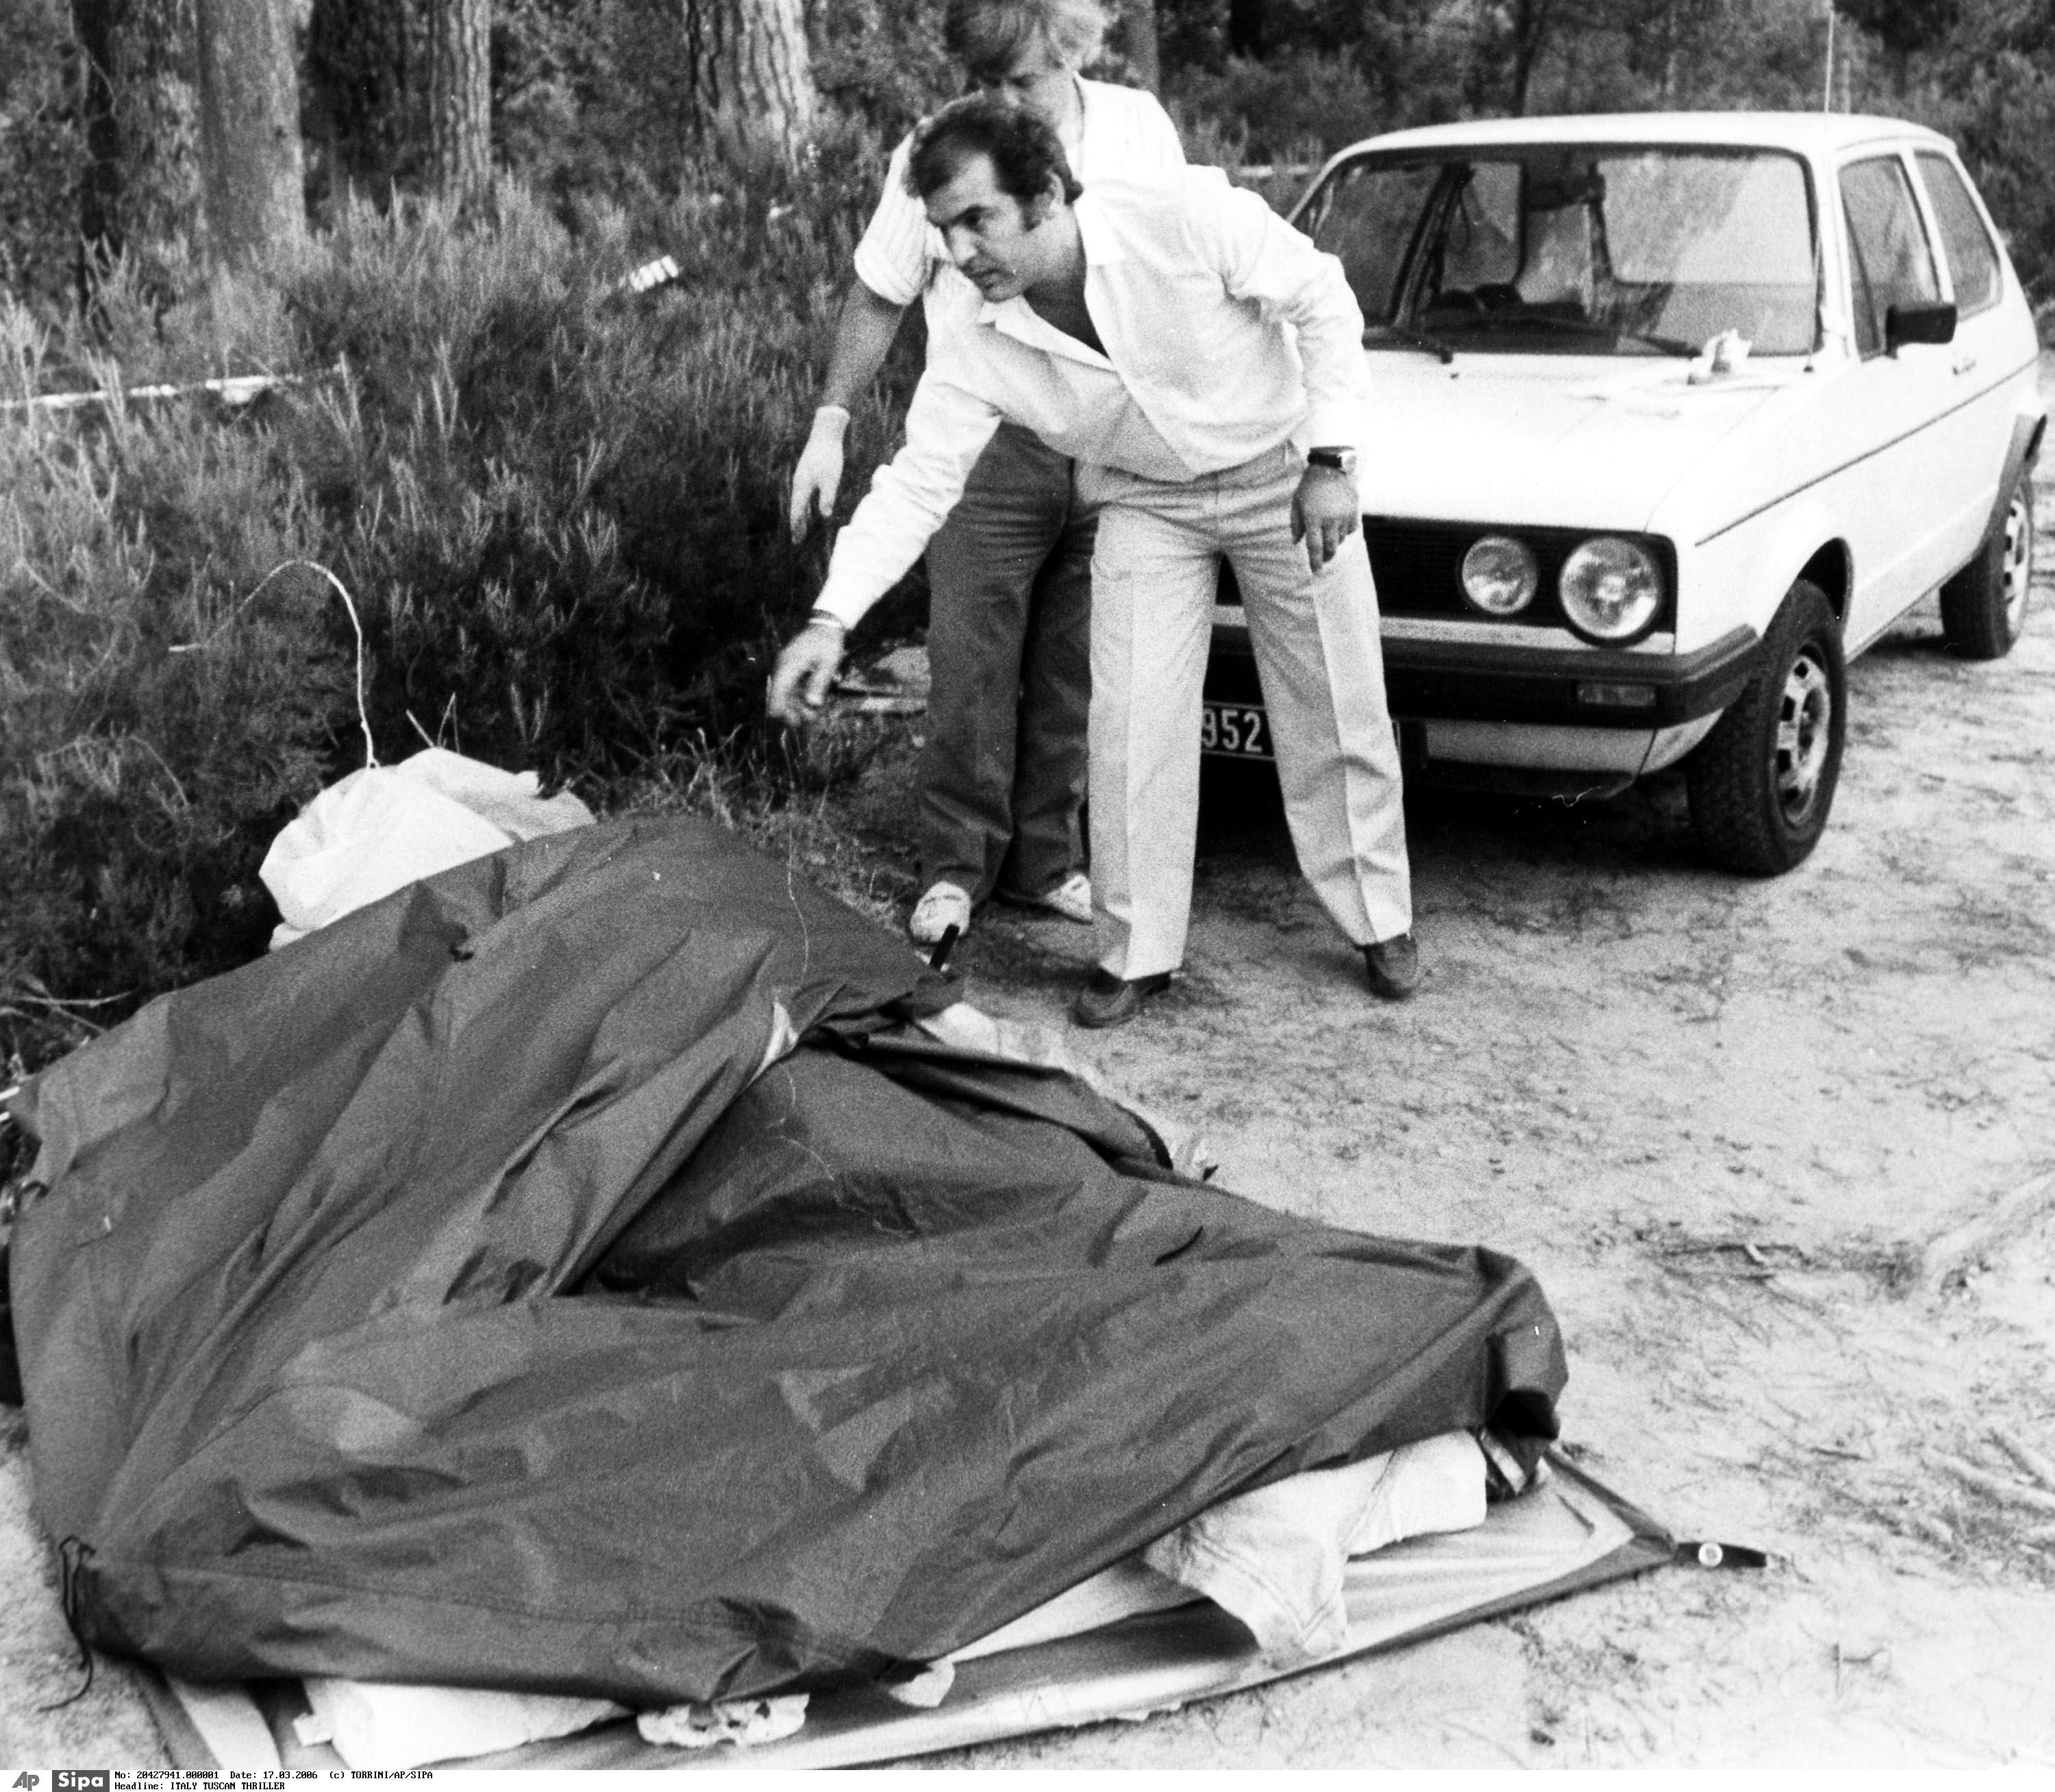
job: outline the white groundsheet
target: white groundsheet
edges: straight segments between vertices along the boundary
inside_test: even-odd
[[[1161,1609],[1161,1578],[1109,1569],[1073,1607],[1092,1626],[1078,1633],[958,1660],[947,1695],[933,1709],[913,1708],[872,1687],[849,1688],[811,1699],[803,1727],[777,1741],[686,1751],[648,1743],[628,1719],[460,1763],[475,1768],[838,1767],[880,1762],[1107,1719],[1136,1719],[1430,1635],[1663,1560],[1668,1540],[1652,1537],[1580,1478],[1558,1472],[1517,1499],[1495,1505],[1476,1530],[1411,1538],[1348,1563],[1344,1584],[1347,1639],[1320,1657],[1284,1668],[1265,1659],[1246,1628],[1203,1598]],[[329,1744],[303,1742],[294,1725],[310,1709],[296,1682],[204,1687],[158,1681],[149,1691],[169,1751],[181,1767],[339,1770],[345,1762]]]

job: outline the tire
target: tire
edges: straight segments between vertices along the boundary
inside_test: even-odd
[[[1765,639],[1758,671],[1686,764],[1690,812],[1702,847],[1714,863],[1745,875],[1766,876],[1786,873],[1806,859],[1825,829],[1837,783],[1845,736],[1846,696],[1845,668],[1838,624],[1824,592],[1803,578],[1793,585]]]
[[[1984,661],[2003,657],[2011,650],[2024,627],[2030,582],[2034,531],[2033,497],[2029,474],[2022,468],[1998,527],[1979,548],[1976,558],[1941,587],[1940,604],[1945,639],[1950,649],[1962,657]]]

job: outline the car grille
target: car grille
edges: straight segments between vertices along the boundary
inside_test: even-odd
[[[1464,598],[1459,585],[1461,559],[1478,536],[1478,531],[1379,519],[1366,519],[1366,538],[1382,613],[1391,614],[1471,617],[1478,614]],[[1560,572],[1564,551],[1553,555],[1553,565],[1532,541],[1540,559],[1541,586],[1528,614],[1552,603],[1554,575]]]

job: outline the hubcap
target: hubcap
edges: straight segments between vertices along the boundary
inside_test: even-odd
[[[1830,745],[1832,701],[1826,667],[1816,649],[1809,643],[1801,650],[1789,672],[1782,696],[1777,732],[1773,773],[1777,800],[1787,825],[1802,827],[1810,816],[1818,798]]]
[[[2014,495],[2006,516],[2002,585],[2006,630],[2009,636],[2016,639],[2023,625],[2030,582],[2033,531],[2033,519],[2029,495],[2024,490]]]

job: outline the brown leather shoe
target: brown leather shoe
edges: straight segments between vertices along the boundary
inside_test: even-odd
[[[1420,976],[1416,945],[1410,932],[1369,944],[1363,948],[1369,983],[1375,994],[1390,1001],[1409,998],[1417,989]]]
[[[1124,980],[1102,969],[1095,971],[1074,1002],[1071,1015],[1079,1025],[1098,1029],[1123,1024],[1138,1014],[1146,998],[1169,987],[1170,973],[1155,973],[1132,980]]]

